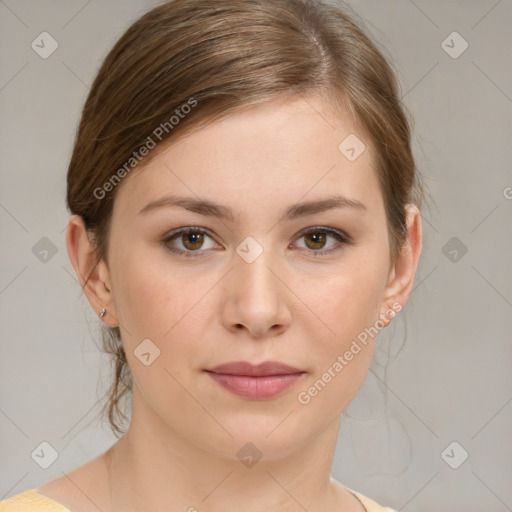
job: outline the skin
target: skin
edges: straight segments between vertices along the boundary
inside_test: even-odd
[[[363,511],[360,502],[343,486],[329,477],[341,415],[359,389],[369,369],[377,337],[373,338],[307,405],[299,402],[298,393],[311,387],[351,345],[356,336],[380,319],[388,326],[393,305],[404,306],[411,291],[422,246],[421,217],[416,205],[407,206],[408,241],[395,264],[391,266],[384,203],[374,168],[375,157],[370,140],[345,116],[334,118],[318,95],[306,98],[278,99],[215,123],[154,150],[158,156],[145,167],[124,179],[114,204],[108,260],[94,268],[94,255],[81,219],[74,214],[68,221],[67,242],[69,256],[81,284],[92,271],[85,293],[95,313],[106,306],[105,324],[121,327],[122,339],[134,380],[132,419],[127,433],[105,453],[72,472],[38,488],[41,492],[78,511],[188,511],[261,511],[332,510]],[[232,394],[215,383],[203,370],[222,363],[242,360],[258,363],[267,360],[281,361],[306,372],[295,386],[275,398],[255,402]],[[169,193],[214,201],[234,210],[234,223],[175,207],[164,207],[138,214],[145,205]],[[365,204],[366,209],[352,207],[336,208],[286,221],[280,217],[288,206],[298,202],[323,199],[337,193]],[[177,235],[167,246],[202,255],[186,257],[170,252],[161,241],[172,231],[189,225],[208,230],[202,243]],[[352,132],[365,142],[366,150],[352,163],[338,149],[340,142]],[[138,345],[147,337],[160,349],[160,356],[147,367],[133,354]],[[248,235],[254,238],[264,250],[254,262],[248,264],[235,250]],[[320,225],[346,233],[353,242],[343,245],[325,231],[324,243],[303,232]],[[264,456],[249,469],[235,455],[248,442],[252,442]],[[111,498],[106,463],[112,465]],[[315,251],[336,247],[331,253],[314,256]]]

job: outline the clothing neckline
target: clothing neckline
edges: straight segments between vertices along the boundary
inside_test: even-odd
[[[23,492],[24,495],[31,498],[36,499],[45,504],[59,507],[59,512],[72,512],[66,506],[52,498],[38,491],[37,488],[32,488]]]
[[[62,512],[71,512],[66,506],[52,498],[38,491],[37,488],[32,488],[25,491],[24,494],[28,494],[29,493],[40,500],[48,504],[55,505],[62,507]],[[340,483],[345,489],[349,492],[359,501],[366,512],[369,512],[365,504],[365,496],[354,490]]]
[[[349,492],[360,502],[363,508],[366,512],[368,512],[368,510],[365,504],[365,497],[356,491],[353,490],[345,486],[344,486],[347,490]]]

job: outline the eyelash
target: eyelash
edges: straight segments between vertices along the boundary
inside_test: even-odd
[[[331,228],[328,228],[317,226],[301,233],[297,240],[311,233],[324,233],[331,236],[337,240],[338,244],[328,249],[317,250],[317,251],[309,249],[308,251],[315,257],[330,253],[342,249],[344,245],[348,245],[352,243],[352,240],[346,235]],[[165,249],[180,256],[189,257],[201,257],[207,251],[198,249],[199,250],[193,251],[189,250],[185,251],[173,248],[168,245],[173,239],[177,238],[181,235],[189,233],[197,233],[206,235],[211,238],[213,238],[206,230],[196,227],[190,226],[172,232],[161,241]]]

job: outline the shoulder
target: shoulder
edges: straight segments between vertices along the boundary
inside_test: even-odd
[[[102,464],[102,456],[100,455],[75,469],[33,488],[0,502],[0,512],[67,512],[78,510],[85,512],[98,512],[98,510],[107,510],[108,500],[108,477]],[[94,495],[94,502],[90,499]]]
[[[388,507],[384,507],[380,505],[376,502],[370,498],[354,490],[350,489],[348,490],[353,493],[359,500],[365,508],[367,512],[397,512],[393,509]]]
[[[384,507],[380,505],[376,502],[370,498],[355,490],[339,482],[331,476],[331,482],[336,488],[341,489],[353,495],[360,503],[365,512],[397,512],[396,510],[388,507]]]
[[[30,489],[0,501],[0,512],[70,512],[70,510],[63,505],[48,497],[39,493],[34,489]]]

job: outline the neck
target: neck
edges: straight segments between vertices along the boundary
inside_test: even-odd
[[[279,459],[268,460],[264,457],[249,468],[237,458],[219,456],[190,443],[167,425],[148,406],[138,402],[134,394],[131,423],[126,433],[105,455],[110,478],[111,510],[123,510],[127,512],[149,510],[156,512],[221,510],[228,512],[243,510],[250,512],[269,510],[284,512],[306,509],[310,512],[336,508],[345,500],[350,506],[354,497],[331,481],[330,472],[337,437],[340,418],[330,424],[314,441],[297,451]]]

